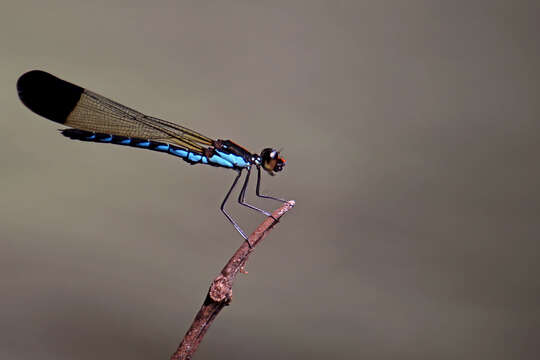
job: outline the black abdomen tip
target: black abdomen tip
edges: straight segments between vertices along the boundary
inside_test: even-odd
[[[22,75],[17,82],[17,89],[19,97],[24,104],[31,110],[37,114],[59,123],[64,123],[67,117],[76,106],[84,89],[78,86],[63,80],[43,71],[37,70],[32,70]]]

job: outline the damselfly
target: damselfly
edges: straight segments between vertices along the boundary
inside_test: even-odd
[[[247,240],[246,234],[225,209],[225,205],[242,174],[243,169],[248,171],[238,197],[238,202],[242,205],[270,216],[270,213],[246,202],[245,197],[252,166],[257,168],[256,196],[281,201],[285,200],[260,193],[261,167],[271,175],[282,170],[286,161],[280,156],[279,151],[271,148],[264,148],[260,154],[254,154],[230,140],[215,140],[180,125],[143,114],[100,95],[39,70],[33,70],[24,74],[18,79],[17,88],[20,99],[29,109],[41,116],[69,127],[60,131],[64,136],[76,140],[123,145],[163,152],[177,156],[191,164],[206,164],[235,170],[237,174],[220,207],[223,213],[241,235]]]

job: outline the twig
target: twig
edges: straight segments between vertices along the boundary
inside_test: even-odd
[[[232,298],[232,286],[238,272],[242,272],[250,254],[282,216],[295,205],[295,201],[289,201],[273,212],[272,216],[267,218],[248,238],[249,245],[245,240],[229,260],[218,276],[214,279],[205,299],[190,328],[187,332],[175,353],[171,356],[171,360],[190,359],[197,349],[208,329],[218,314],[225,306],[229,304]]]

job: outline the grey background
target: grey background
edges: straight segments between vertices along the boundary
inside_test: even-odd
[[[21,104],[14,89],[18,76],[31,69],[43,69],[144,112],[191,127],[213,137],[230,138],[257,152],[268,146],[283,147],[288,166],[277,177],[264,177],[264,190],[298,202],[258,250],[234,288],[234,302],[218,318],[201,347],[196,359],[422,359],[537,359],[539,355],[539,164],[540,139],[538,2],[503,1],[3,1],[0,13],[0,97],[3,111],[0,130],[0,359],[166,359],[177,347],[214,276],[241,240],[217,208],[235,173],[205,166],[190,166],[176,158],[148,151],[70,141],[57,134],[58,125],[34,115]],[[231,210],[247,230],[252,230],[263,218],[235,205]],[[273,202],[257,202],[268,209],[276,208]]]

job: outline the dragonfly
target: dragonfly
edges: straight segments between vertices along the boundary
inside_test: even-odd
[[[262,198],[285,202],[285,200],[260,193],[261,178],[261,169],[272,175],[283,170],[287,160],[280,156],[280,151],[273,148],[264,148],[259,154],[251,152],[231,140],[214,139],[175,123],[146,115],[103,96],[40,70],[32,70],[21,75],[17,82],[18,95],[23,104],[36,114],[68,127],[60,132],[69,139],[100,143],[107,143],[142,148],[174,155],[193,165],[202,164],[235,170],[237,174],[220,206],[221,211],[246,241],[249,237],[225,209],[226,203],[245,169],[247,173],[238,197],[238,203],[268,216],[272,215],[268,212],[246,202],[245,197],[252,168],[257,168],[256,196]]]

